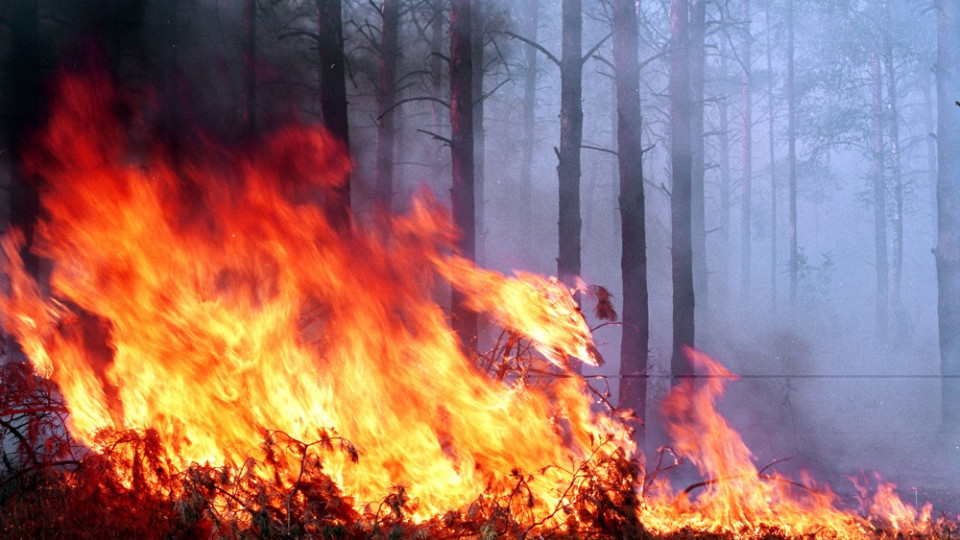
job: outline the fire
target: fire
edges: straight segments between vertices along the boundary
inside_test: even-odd
[[[414,524],[482,504],[505,493],[512,513],[532,530],[539,526],[572,527],[587,514],[615,510],[659,534],[688,530],[758,536],[770,531],[799,536],[859,538],[871,531],[868,519],[840,509],[830,491],[758,471],[738,434],[713,409],[724,383],[721,377],[683,381],[664,404],[677,453],[694,462],[706,480],[699,494],[675,491],[661,481],[645,487],[630,432],[614,415],[597,411],[585,382],[567,369],[569,357],[599,363],[588,328],[569,290],[554,279],[519,273],[512,277],[479,268],[452,252],[456,234],[446,213],[430,197],[421,197],[406,216],[382,216],[374,223],[337,231],[313,201],[341,182],[351,165],[341,144],[319,129],[294,125],[265,137],[255,152],[231,150],[203,138],[188,158],[174,160],[129,130],[114,112],[118,99],[107,80],[63,75],[48,123],[25,160],[30,173],[43,179],[42,209],[32,249],[52,264],[48,286],[28,275],[18,254],[25,238],[15,230],[2,238],[3,268],[10,285],[0,299],[3,322],[41,373],[57,382],[70,410],[69,432],[95,452],[109,451],[109,433],[131,431],[146,435],[171,471],[196,465],[224,466],[278,485],[295,485],[302,476],[308,448],[319,446],[321,467],[359,514],[399,497]],[[445,283],[464,292],[470,306],[537,348],[542,369],[560,375],[534,385],[523,376],[492,378],[464,353],[432,292]],[[883,486],[868,511],[896,531],[929,531],[931,510],[915,511]],[[709,376],[728,376],[727,370],[693,350],[690,357]],[[281,457],[264,442],[280,440],[303,455]],[[136,471],[125,471],[131,484],[151,481]]]
[[[340,144],[320,130],[295,126],[271,135],[256,154],[233,153],[211,145],[204,153],[217,159],[178,165],[129,139],[110,109],[115,100],[107,83],[67,77],[49,123],[28,163],[46,182],[36,252],[54,262],[48,296],[24,272],[16,252],[23,239],[13,233],[4,242],[12,293],[1,301],[6,325],[38,368],[58,382],[71,411],[71,432],[96,450],[98,432],[155,429],[172,465],[243,464],[270,430],[308,443],[335,432],[359,451],[358,464],[339,451],[324,457],[324,467],[359,507],[380,502],[393,486],[404,486],[415,512],[422,518],[463,506],[516,469],[533,472],[553,464],[569,465],[589,456],[596,441],[614,438],[628,445],[625,430],[594,414],[580,379],[559,378],[549,392],[499,385],[472,367],[429,291],[440,274],[470,295],[475,308],[485,310],[553,356],[584,355],[590,332],[572,300],[556,283],[530,275],[511,278],[477,268],[450,253],[454,233],[434,203],[420,201],[409,216],[388,218],[378,226],[344,233],[333,229],[317,206],[299,201],[304,194],[338,184],[350,165]],[[535,486],[539,505],[555,505],[554,485]],[[552,482],[570,482],[554,469]]]

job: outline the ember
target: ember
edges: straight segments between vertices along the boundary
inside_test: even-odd
[[[132,137],[113,111],[117,98],[103,79],[63,76],[48,126],[27,159],[33,173],[44,179],[43,218],[34,241],[36,254],[53,261],[48,290],[28,275],[18,253],[25,239],[15,230],[3,238],[3,270],[10,278],[9,290],[0,300],[5,328],[14,335],[38,373],[56,383],[69,411],[68,433],[89,450],[77,456],[100,473],[95,480],[70,480],[77,489],[135,494],[104,505],[164,503],[172,517],[152,523],[196,534],[354,536],[420,533],[428,536],[573,534],[579,536],[630,536],[704,533],[745,537],[858,538],[888,534],[934,535],[947,525],[933,522],[930,507],[915,511],[883,484],[863,515],[841,509],[828,489],[757,470],[739,436],[713,408],[722,390],[721,378],[678,385],[664,406],[678,455],[695,463],[705,480],[701,494],[676,492],[654,468],[640,463],[629,430],[612,411],[597,411],[588,386],[569,371],[569,358],[597,362],[590,333],[570,293],[556,281],[528,274],[506,277],[451,254],[454,237],[447,214],[430,197],[421,197],[407,216],[384,216],[374,225],[355,224],[348,233],[335,230],[306,195],[335,187],[351,165],[340,144],[320,130],[298,125],[267,136],[256,152],[238,152],[207,142],[200,159],[177,163]],[[443,281],[465,293],[472,309],[486,313],[511,336],[481,369],[462,351],[432,290]],[[706,374],[728,374],[721,366],[693,350],[689,355]],[[77,466],[56,450],[62,471]]]

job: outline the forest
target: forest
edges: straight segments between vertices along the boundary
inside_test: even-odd
[[[89,218],[87,197],[102,197],[106,208],[169,181],[177,207],[156,209],[157,220],[172,219],[179,233],[134,242],[165,245],[210,228],[216,239],[155,257],[142,271],[145,285],[180,253],[221,264],[218,270],[170,270],[211,296],[255,304],[260,317],[295,273],[298,332],[347,333],[337,324],[367,324],[385,358],[395,336],[432,335],[411,306],[435,301],[463,351],[503,383],[575,376],[594,402],[569,406],[563,384],[548,389],[549,411],[609,409],[621,416],[639,455],[677,457],[676,478],[714,483],[672,450],[668,417],[678,388],[693,380],[723,379],[728,391],[718,408],[741,434],[756,463],[792,473],[810,471],[834,484],[873,469],[900,486],[901,499],[960,513],[960,365],[960,4],[955,0],[198,0],[6,0],[0,4],[0,203],[3,226],[5,369],[26,359],[42,374],[46,365],[69,380],[52,351],[75,339],[90,355],[95,389],[113,415],[95,428],[148,429],[130,420],[140,401],[126,401],[123,376],[136,380],[139,367],[120,368],[123,337],[153,344],[117,318],[127,307],[105,305],[83,292],[96,281],[101,296],[144,298],[120,287],[136,272],[112,223],[128,220],[120,203],[94,242],[76,224]],[[557,303],[551,283],[566,289],[585,322],[595,346],[537,341],[503,299],[479,299],[529,275]],[[69,407],[75,419],[49,431],[26,429],[35,418],[1,411],[0,501],[22,480],[5,448],[58,438],[50,433],[88,421]],[[319,446],[366,459],[362,440],[323,431],[315,448],[295,429],[266,426],[256,435],[299,456],[300,475]],[[469,535],[494,522],[497,536],[540,535],[558,510],[528,527],[513,506],[523,475],[505,504],[509,519],[485,506]],[[380,293],[380,301],[322,281],[339,279],[334,270],[286,268],[327,259],[306,247],[309,241],[341,255],[355,282]],[[396,473],[382,507],[394,508],[395,521],[377,518],[370,534],[404,530],[404,474]],[[215,534],[270,536],[249,507],[252,522],[213,522]],[[273,225],[248,225],[236,212],[279,219],[310,232],[273,233]],[[176,328],[172,342],[191,335],[190,355],[207,346],[202,330]],[[295,486],[275,508],[290,531],[291,501],[309,491]],[[631,473],[621,456],[601,463],[625,486]],[[211,337],[209,348],[227,356],[249,344]],[[17,297],[28,280],[50,304],[33,306]],[[460,460],[453,428],[438,434],[448,459]],[[281,194],[276,202],[235,191],[260,184]],[[173,280],[155,291],[162,312],[177,295]],[[140,229],[164,231],[142,200]],[[568,426],[571,452],[597,444]],[[146,438],[134,443],[134,461],[158,454]],[[272,246],[230,241],[248,227]],[[200,308],[180,317],[230,326]],[[116,184],[92,178],[122,169],[132,175]],[[362,313],[383,311],[401,323],[370,322]],[[583,527],[604,531],[604,507]],[[405,515],[443,515],[425,502]],[[31,342],[36,321],[48,321],[51,330]],[[80,246],[115,250],[88,260]],[[426,293],[390,292],[426,281]],[[329,518],[339,526],[359,517],[346,513]],[[456,417],[452,396],[438,416]],[[41,392],[65,411],[56,389]],[[56,463],[80,462],[59,450]],[[422,384],[432,373],[409,368]],[[727,369],[696,359],[703,352]],[[435,210],[446,226],[422,216]],[[160,475],[150,481],[174,492]],[[57,242],[77,233],[75,246]],[[191,489],[211,488],[195,477]]]

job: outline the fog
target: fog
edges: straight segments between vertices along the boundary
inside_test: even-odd
[[[950,480],[960,469],[960,440],[941,429],[941,377],[937,326],[935,97],[936,11],[929,0],[889,0],[890,18],[884,18],[885,3],[850,0],[795,2],[795,101],[797,290],[791,299],[789,193],[786,1],[706,1],[704,92],[704,228],[708,290],[696,298],[696,346],[744,378],[730,382],[721,408],[754,450],[758,465],[792,457],[780,469],[808,469],[816,477],[843,484],[845,475],[874,470],[900,485],[904,498],[935,501],[939,509],[960,511]],[[483,43],[482,127],[477,136],[477,258],[481,266],[557,274],[560,72],[546,53],[561,57],[561,2],[538,1],[534,22],[527,0],[476,1],[474,13]],[[208,0],[37,2],[39,57],[32,59],[38,89],[62,67],[104,64],[122,90],[157,106],[143,114],[147,132],[200,126],[214,136],[238,142],[243,105],[243,4]],[[647,452],[666,442],[656,411],[672,380],[671,182],[668,107],[670,2],[639,1],[639,51],[643,136],[637,148],[619,150],[609,3],[583,1],[583,53],[599,46],[583,63],[583,140],[581,148],[581,278],[611,290],[618,310],[621,299],[618,152],[643,150],[650,320]],[[395,120],[393,209],[403,211],[417,190],[428,189],[448,205],[450,190],[448,43],[445,1],[401,2],[400,12]],[[261,132],[291,121],[321,122],[315,4],[306,0],[256,2],[255,115]],[[378,128],[384,116],[377,102],[381,16],[371,2],[343,1],[343,10],[354,215],[362,222],[375,215]],[[606,365],[584,371],[617,402],[621,327],[588,316]],[[528,41],[537,43],[530,206],[519,196],[524,170],[524,81],[529,70]],[[22,67],[16,22],[28,0],[16,0],[0,8],[5,21],[0,39],[7,88],[20,83],[9,75]],[[16,147],[42,115],[15,122],[23,95],[8,91],[2,105],[7,128],[4,156],[15,171]],[[875,184],[880,174],[884,192],[885,285],[879,288]],[[749,207],[744,209],[745,159],[751,172]],[[751,109],[750,145],[744,146],[744,108]],[[886,321],[880,329],[876,310],[880,288]],[[175,103],[179,117],[166,116]]]

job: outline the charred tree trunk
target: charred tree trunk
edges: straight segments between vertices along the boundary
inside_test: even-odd
[[[906,338],[906,311],[902,301],[901,292],[903,268],[903,247],[904,239],[903,222],[904,216],[903,183],[900,154],[898,96],[891,33],[890,6],[889,0],[884,0],[884,60],[889,109],[887,124],[889,132],[891,163],[891,179],[893,184],[892,247],[892,272],[891,305],[894,317],[895,335],[898,341]]]
[[[394,180],[395,165],[394,161],[396,144],[395,138],[396,71],[399,58],[398,36],[400,11],[399,6],[400,0],[381,0],[381,31],[379,77],[378,86],[378,106],[379,112],[377,129],[376,186],[375,193],[377,202],[382,208],[390,210],[395,193]]]
[[[790,304],[791,308],[796,307],[799,262],[798,257],[797,226],[797,189],[796,166],[796,109],[794,61],[794,0],[787,0],[786,20],[787,32],[787,74],[786,89],[788,104],[788,119],[787,124],[788,136],[788,177],[789,203],[789,268]]]
[[[522,221],[523,248],[523,262],[528,268],[531,264],[530,255],[532,248],[532,215],[533,211],[532,198],[532,180],[536,115],[535,117],[537,74],[537,51],[533,46],[527,45],[525,49],[525,68],[523,101],[521,167],[520,205],[520,213]],[[536,42],[539,23],[539,0],[526,0],[525,9],[525,34],[531,41]]]
[[[693,285],[691,223],[691,184],[692,178],[690,73],[689,62],[688,5],[687,0],[670,0],[670,22],[671,26],[669,100],[672,192],[671,199],[673,314],[673,349],[671,363],[671,371],[674,378],[692,375],[692,368],[682,348],[694,345],[695,329],[694,313],[695,301]]]
[[[752,248],[751,227],[752,209],[752,89],[752,38],[750,28],[750,0],[743,0],[743,22],[744,28],[742,58],[742,86],[741,90],[742,124],[742,177],[741,186],[742,192],[741,215],[741,296],[744,301],[748,299],[751,282]]]
[[[460,235],[457,247],[460,255],[474,261],[476,254],[474,160],[472,76],[474,72],[472,64],[472,11],[471,0],[450,0],[450,101],[452,184],[451,194],[453,219]],[[464,306],[465,296],[460,292],[453,289],[451,297],[453,316],[453,325],[466,349],[475,351],[477,344],[477,313]]]
[[[343,37],[341,4],[340,0],[317,0],[317,20],[320,78],[320,95],[323,123],[327,130],[343,142],[345,147],[349,148],[345,63],[343,47]],[[329,190],[325,204],[327,214],[334,226],[346,229],[349,225],[350,197],[350,181],[348,176],[339,187]]]
[[[950,0],[939,0],[938,4],[938,40],[936,70],[937,75],[938,139],[938,239],[936,251],[938,292],[939,339],[942,381],[942,413],[944,426],[952,430],[960,429],[960,334],[957,330],[960,326],[960,152],[960,108],[955,104],[960,86],[960,4]]]
[[[558,153],[559,208],[558,233],[559,238],[558,275],[565,284],[572,285],[581,270],[581,227],[580,204],[581,150],[583,123],[582,98],[582,23],[581,0],[562,0],[562,53],[560,65],[561,87],[560,142]]]
[[[256,133],[256,4],[256,0],[245,0],[243,14],[243,29],[242,46],[243,66],[242,87],[241,130],[244,140],[248,142],[252,140]]]
[[[691,132],[692,174],[691,178],[692,254],[694,289],[694,295],[698,302],[697,327],[702,329],[703,322],[708,320],[708,270],[706,256],[705,189],[704,181],[705,169],[704,140],[704,91],[706,0],[692,0],[690,4],[690,33],[691,99],[692,110]]]
[[[622,329],[620,367],[619,406],[635,410],[642,426],[645,419],[645,413],[649,332],[649,320],[645,226],[645,208],[642,163],[640,88],[638,48],[638,17],[634,0],[613,0],[613,51],[616,68],[617,134],[619,177],[619,198],[622,239],[621,271],[623,290]]]
[[[878,55],[873,56],[871,67],[873,109],[872,120],[872,144],[874,167],[873,190],[876,272],[876,331],[879,339],[884,339],[887,334],[889,295],[889,273],[886,225],[886,183],[883,135],[883,112],[881,63]]]

